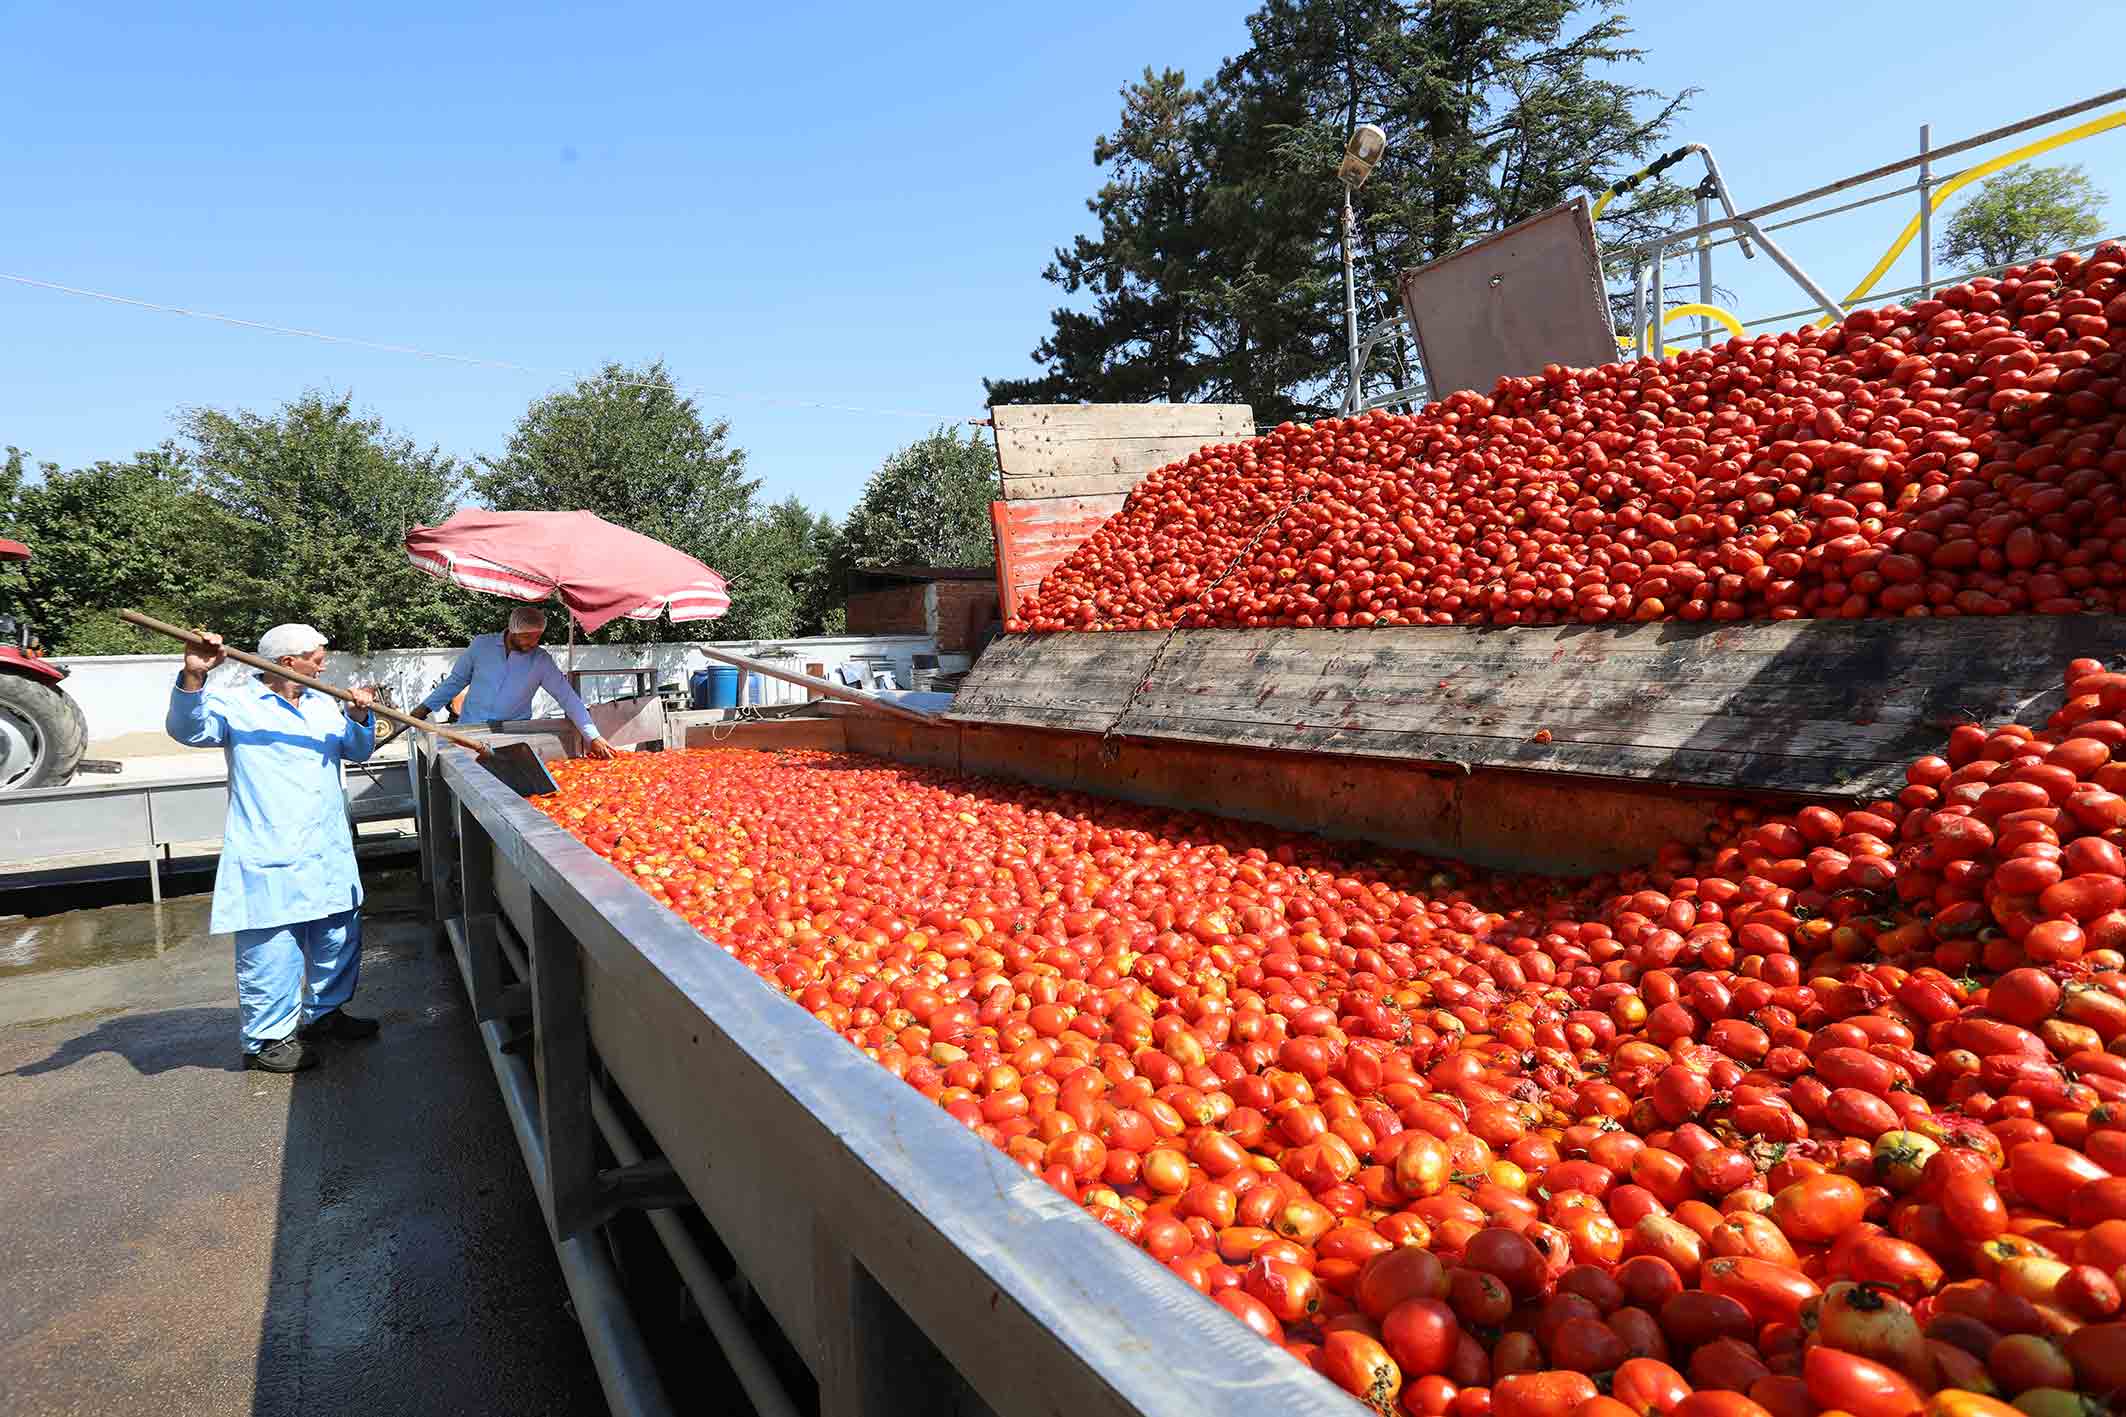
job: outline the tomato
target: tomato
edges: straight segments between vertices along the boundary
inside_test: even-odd
[[[1327,1334],[1319,1358],[1319,1371],[1378,1412],[1389,1412],[1402,1386],[1402,1377],[1393,1360],[1378,1341],[1360,1332],[1346,1329]]]
[[[2073,1196],[2080,1188],[2108,1178],[2109,1174],[2099,1165],[2069,1148],[2051,1143],[2029,1142],[2011,1149],[2005,1180],[2022,1198],[2056,1216],[2065,1218],[2069,1213]]]
[[[1924,1417],[2014,1417],[2021,1410],[1983,1393],[1950,1389],[1935,1392],[1924,1407]]]
[[[1544,1404],[1599,1417],[1677,1409],[1795,1417],[1832,1386],[1853,1417],[1897,1409],[1938,1387],[2126,1390],[2118,1277],[2126,1267],[2126,895],[2126,824],[2096,792],[2125,791],[2126,674],[2090,671],[2072,714],[2044,728],[1967,726],[1891,800],[1787,813],[1744,803],[1716,811],[1705,843],[1675,843],[1644,867],[1591,883],[1546,883],[1212,819],[832,754],[704,752],[555,766],[563,791],[534,803],[759,977],[921,1095],[1257,1332],[1364,1395],[1433,1417]],[[1673,1379],[1599,1398],[1550,1374],[1647,1373],[1654,1363]],[[2101,517],[2126,552],[2126,495]],[[2072,960],[2048,955],[2070,929],[2087,936]],[[1840,539],[1874,516],[1826,512]]]
[[[2013,1334],[2002,1337],[1987,1356],[1988,1373],[2004,1392],[2016,1395],[2034,1388],[2072,1386],[2076,1380],[2076,1370],[2065,1351],[2050,1339],[2037,1334]]]
[[[1929,1373],[1931,1366],[1920,1325],[1911,1307],[1876,1286],[1841,1280],[1829,1285],[1820,1299],[1804,1310],[1803,1323],[1816,1342],[1866,1357],[1913,1377]]]
[[[2104,1323],[2085,1326],[2066,1336],[2063,1347],[2074,1371],[2077,1386],[2084,1390],[2105,1393],[2114,1392],[2126,1387],[2126,1323]]]
[[[1847,1412],[1856,1417],[1908,1417],[1923,1410],[1923,1399],[1911,1382],[1891,1369],[1873,1361],[1821,1345],[1807,1350],[1802,1372],[1809,1396],[1820,1408]]]
[[[1671,1409],[1672,1417],[1773,1417],[1763,1406],[1744,1394],[1732,1391],[1707,1390],[1695,1392]]]
[[[1548,1270],[1542,1253],[1528,1239],[1512,1230],[1495,1227],[1479,1232],[1469,1243],[1462,1257],[1465,1266],[1496,1276],[1518,1298],[1528,1298],[1539,1292],[1546,1281]]]
[[[1405,1300],[1387,1313],[1381,1324],[1382,1343],[1407,1378],[1447,1373],[1456,1351],[1461,1333],[1454,1311],[1435,1297],[1418,1297]]]
[[[1839,1174],[1810,1177],[1784,1188],[1774,1197],[1772,1218],[1786,1235],[1799,1242],[1813,1244],[1826,1243],[1858,1224],[1866,1211],[1866,1199],[1859,1183]]]
[[[1246,1326],[1271,1342],[1282,1342],[1284,1336],[1282,1326],[1266,1305],[1239,1287],[1226,1287],[1213,1294],[1213,1299]]]
[[[1816,1284],[1798,1271],[1753,1257],[1722,1257],[1706,1262],[1701,1280],[1708,1294],[1729,1298],[1740,1304],[1757,1324],[1797,1323],[1803,1303],[1821,1292]]]
[[[1584,1374],[1558,1371],[1513,1374],[1499,1380],[1492,1388],[1492,1411],[1496,1417],[1568,1417],[1578,1406],[1599,1394],[1594,1382]]]
[[[1443,1299],[1448,1291],[1447,1273],[1436,1256],[1424,1249],[1408,1245],[1381,1252],[1365,1262],[1357,1285],[1356,1298],[1360,1309],[1375,1320],[1382,1319],[1399,1304],[1414,1298]]]
[[[1642,1417],[1652,1414],[1667,1414],[1692,1391],[1690,1385],[1678,1371],[1666,1363],[1652,1359],[1634,1357],[1620,1364],[1612,1376],[1610,1388],[1611,1396]]]
[[[1983,1175],[1966,1173],[1953,1176],[1943,1182],[1941,1188],[1941,1205],[1948,1223],[1964,1239],[1975,1242],[1989,1240],[2007,1231],[2008,1216],[2006,1206],[1990,1179]]]
[[[1740,1300],[1727,1295],[1699,1290],[1688,1290],[1669,1300],[1660,1311],[1659,1320],[1662,1328],[1676,1348],[1689,1350],[1723,1336],[1753,1340],[1760,1325]]]
[[[1742,1393],[1758,1380],[1769,1375],[1770,1371],[1753,1345],[1731,1337],[1722,1337],[1698,1347],[1690,1356],[1688,1370],[1690,1380],[1697,1390],[1713,1389]]]

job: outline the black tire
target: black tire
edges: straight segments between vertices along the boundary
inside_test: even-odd
[[[63,785],[71,779],[86,750],[86,722],[78,703],[55,686],[0,669],[0,715],[13,721],[0,727],[9,742],[19,739],[28,745],[27,761],[0,761],[0,791]]]

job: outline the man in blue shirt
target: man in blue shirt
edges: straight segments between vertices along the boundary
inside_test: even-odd
[[[507,633],[477,636],[433,692],[411,714],[425,720],[464,689],[465,695],[460,720],[471,724],[529,719],[534,697],[541,688],[554,698],[584,739],[588,755],[605,759],[616,755],[611,744],[603,740],[581,700],[549,653],[539,647],[545,625],[544,613],[527,605],[512,612]]]
[[[368,691],[353,689],[356,705],[344,714],[333,700],[280,676],[258,673],[209,692],[206,677],[225,657],[219,636],[206,635],[188,646],[165,721],[170,737],[190,747],[221,746],[227,763],[229,804],[210,917],[213,932],[235,934],[235,969],[245,1065],[273,1072],[296,1072],[318,1061],[304,1039],[370,1037],[378,1031],[377,1022],[344,1012],[359,976],[361,884],[345,809],[340,763],[366,761],[376,744]],[[324,667],[326,638],[309,625],[285,624],[268,631],[257,646],[260,657],[316,678]]]

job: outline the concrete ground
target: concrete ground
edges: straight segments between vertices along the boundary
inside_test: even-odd
[[[0,1388],[8,1414],[431,1414],[594,1414],[606,1411],[503,1109],[447,954],[433,952],[404,874],[373,875],[358,1011],[382,1020],[380,1039],[332,1047],[322,1068],[290,1078],[240,1071],[229,938],[206,934],[206,896],[0,922],[0,1281]]]

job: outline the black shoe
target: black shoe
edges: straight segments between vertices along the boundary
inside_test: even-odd
[[[246,1068],[286,1074],[308,1069],[317,1066],[319,1058],[316,1052],[306,1047],[298,1038],[290,1037],[272,1042],[255,1052],[246,1053],[243,1064]]]
[[[379,1031],[379,1023],[375,1020],[349,1014],[339,1009],[334,1009],[320,1016],[298,1030],[299,1035],[304,1038],[321,1038],[346,1041],[374,1037]]]

